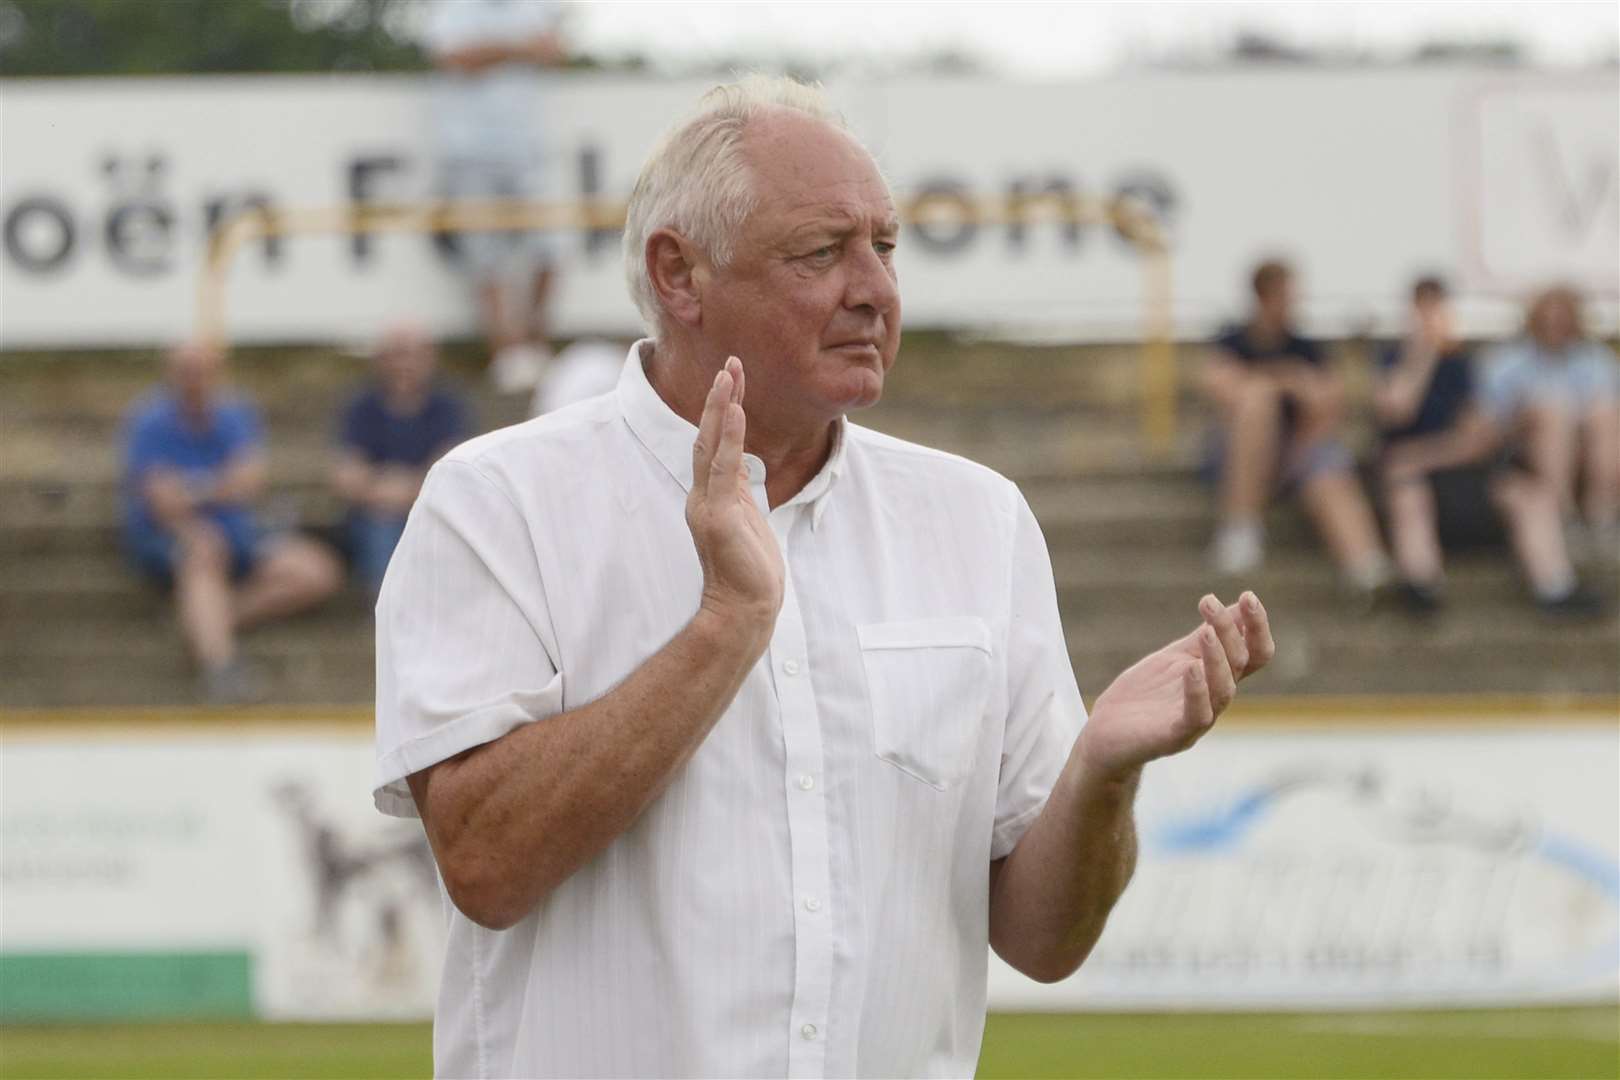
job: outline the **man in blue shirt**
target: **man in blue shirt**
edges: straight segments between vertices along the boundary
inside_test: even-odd
[[[339,459],[332,476],[335,489],[350,508],[345,523],[350,556],[360,577],[375,596],[429,466],[448,449],[468,436],[464,406],[451,392],[433,382],[437,361],[433,344],[421,327],[403,323],[385,335],[377,351],[374,383],[353,398],[342,414]]]
[[[1255,301],[1250,320],[1217,338],[1203,370],[1203,385],[1219,421],[1220,521],[1211,552],[1215,570],[1226,575],[1248,574],[1263,560],[1263,510],[1278,487],[1296,492],[1333,556],[1348,586],[1366,600],[1389,579],[1389,565],[1370,506],[1354,470],[1354,460],[1339,438],[1344,412],[1342,383],[1317,344],[1300,336],[1293,328],[1294,279],[1291,268],[1278,260],[1261,263],[1251,276]]]
[[[1518,455],[1499,452],[1512,427],[1496,421],[1486,394],[1483,409],[1470,353],[1456,337],[1447,288],[1438,278],[1423,278],[1413,285],[1411,330],[1383,356],[1373,398],[1383,442],[1380,466],[1395,557],[1402,578],[1401,593],[1409,608],[1423,614],[1441,607],[1443,580],[1441,524],[1449,516],[1457,526],[1452,532],[1482,531],[1479,511],[1492,504],[1503,518],[1534,598],[1544,612],[1554,615],[1588,615],[1601,613],[1601,599],[1579,586],[1563,537],[1557,488]]]
[[[171,350],[166,362],[166,386],[134,405],[125,422],[124,539],[133,562],[154,581],[173,588],[180,627],[201,671],[204,695],[215,702],[241,701],[254,694],[237,654],[236,632],[255,624],[305,609],[328,597],[341,582],[335,557],[313,541],[292,535],[264,535],[250,507],[264,489],[266,470],[262,428],[256,410],[247,402],[222,392],[223,353],[205,344],[186,344]]]

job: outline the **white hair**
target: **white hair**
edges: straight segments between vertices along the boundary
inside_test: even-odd
[[[668,227],[699,247],[716,266],[724,267],[733,256],[736,237],[758,201],[752,174],[742,152],[742,136],[748,122],[767,110],[779,107],[801,112],[845,131],[848,127],[817,85],[808,85],[787,77],[750,74],[735,82],[716,86],[704,95],[695,112],[668,131],[654,148],[641,172],[628,203],[623,242],[626,275],[630,293],[650,333],[656,334],[662,308],[646,268],[646,244],[654,232]]]

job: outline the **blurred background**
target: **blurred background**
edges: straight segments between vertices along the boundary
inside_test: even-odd
[[[0,0],[0,1076],[426,1076],[441,919],[432,865],[419,831],[371,808],[372,598],[426,466],[458,440],[609,389],[639,325],[625,289],[616,222],[650,144],[713,83],[755,69],[821,81],[888,174],[906,225],[898,260],[908,333],[882,402],[859,422],[987,463],[1020,483],[1049,542],[1073,665],[1088,701],[1133,659],[1186,629],[1199,595],[1254,587],[1268,602],[1281,651],[1198,752],[1154,766],[1141,794],[1142,865],[1094,956],[1073,980],[1041,987],[994,963],[982,1076],[1615,1076],[1620,1070],[1620,398],[1620,11],[1613,3],[556,4],[526,0]]]

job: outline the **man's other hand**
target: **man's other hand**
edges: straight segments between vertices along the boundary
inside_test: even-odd
[[[716,377],[707,396],[693,448],[693,479],[686,506],[686,517],[703,571],[703,607],[728,617],[749,620],[767,641],[782,601],[785,571],[782,556],[774,535],[750,491],[748,474],[742,458],[746,426],[742,361],[732,356]]]
[[[1087,766],[1102,777],[1126,779],[1148,762],[1187,749],[1208,730],[1234,698],[1238,682],[1268,664],[1276,649],[1265,610],[1255,593],[1245,592],[1237,603],[1224,607],[1213,594],[1206,595],[1198,606],[1204,622],[1191,633],[1142,659],[1115,679],[1098,698],[1080,738],[1080,752]]]

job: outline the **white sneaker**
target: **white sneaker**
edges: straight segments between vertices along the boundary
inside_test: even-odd
[[[540,381],[550,357],[549,350],[537,345],[524,343],[504,347],[495,357],[489,369],[489,376],[494,389],[500,394],[513,394],[531,392]]]
[[[1224,576],[1235,576],[1251,572],[1259,568],[1263,561],[1263,530],[1257,523],[1228,523],[1219,527],[1211,548],[1211,563],[1216,572]]]

